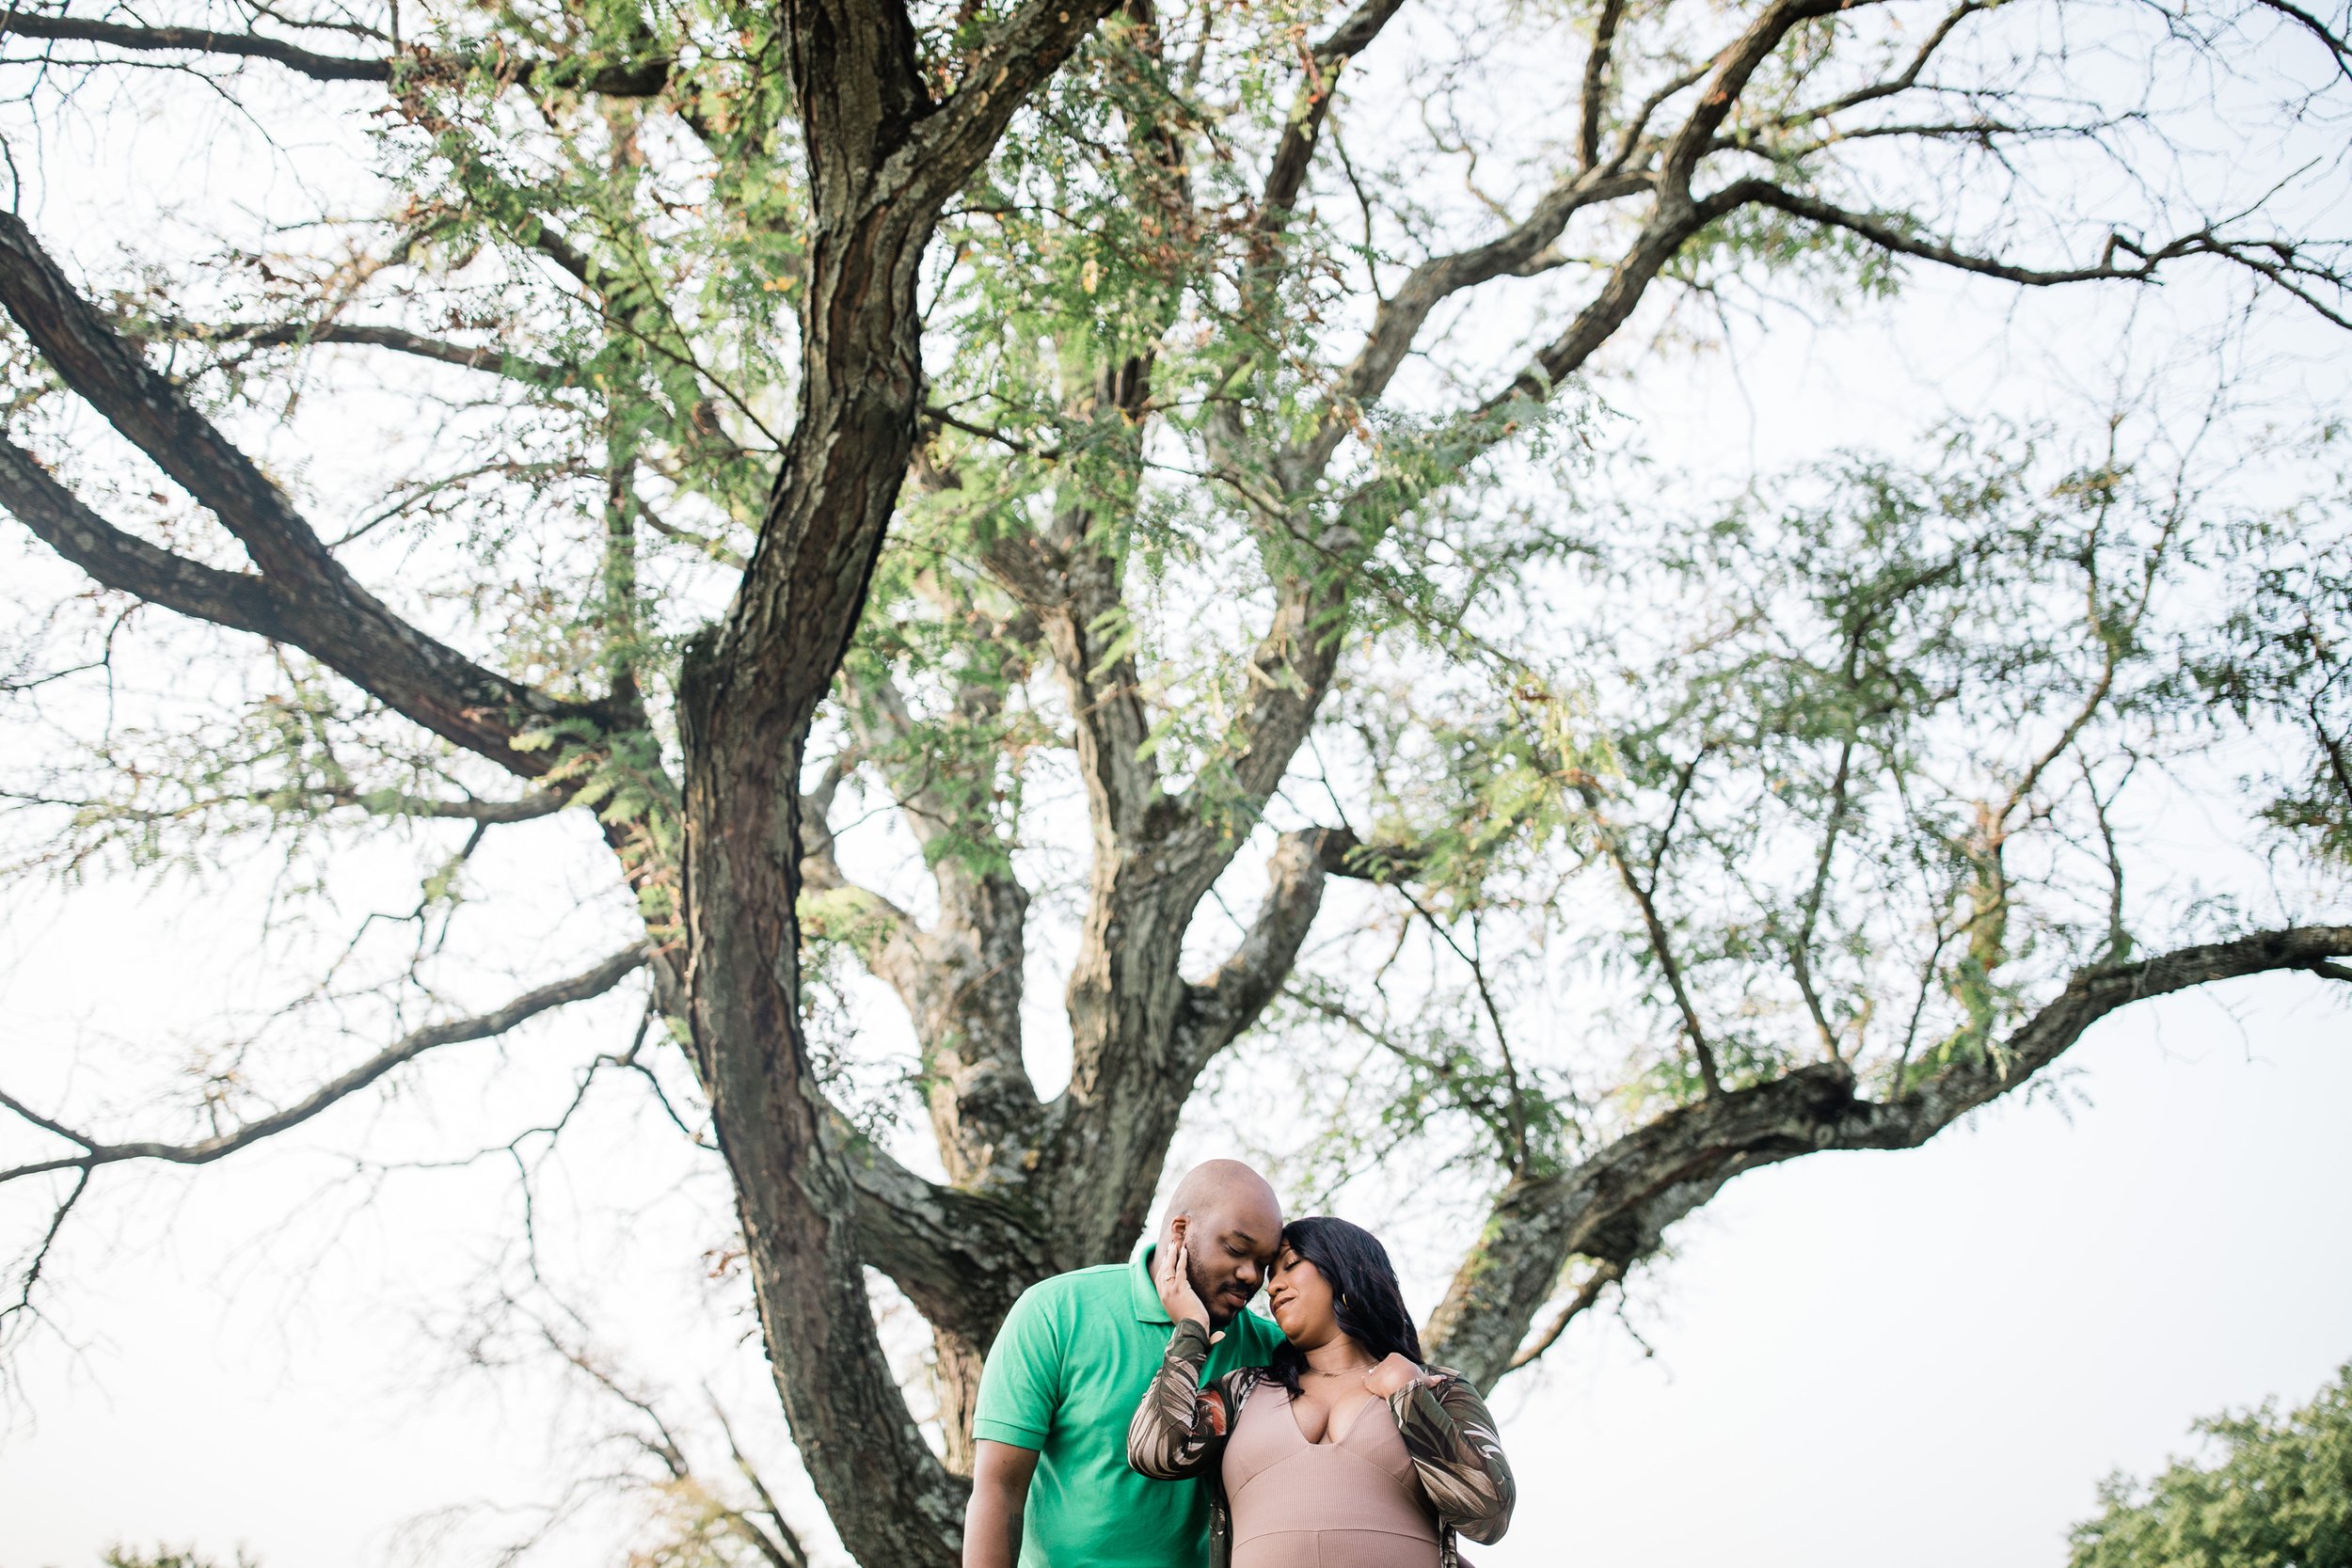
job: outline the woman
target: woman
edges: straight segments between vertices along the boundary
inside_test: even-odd
[[[1199,1378],[1211,1346],[1207,1311],[1192,1289],[1183,1232],[1157,1261],[1158,1294],[1176,1325],[1161,1370],[1130,1423],[1130,1466],[1156,1479],[1206,1478],[1212,1500],[1212,1568],[1457,1568],[1456,1533],[1492,1544],[1507,1529],[1516,1492],[1489,1415],[1474,1389],[1457,1374],[1422,1367],[1419,1342],[1385,1248],[1369,1232],[1342,1219],[1317,1216],[1288,1225],[1266,1289],[1272,1315],[1286,1338],[1270,1367],[1237,1370],[1203,1389]]]

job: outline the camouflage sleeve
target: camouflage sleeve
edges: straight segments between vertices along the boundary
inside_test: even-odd
[[[1516,1500],[1516,1484],[1502,1452],[1493,1419],[1470,1383],[1457,1375],[1438,1373],[1433,1381],[1417,1383],[1390,1396],[1397,1425],[1429,1502],[1443,1521],[1472,1541],[1491,1544],[1506,1533]]]
[[[1153,1479],[1177,1480],[1201,1475],[1219,1460],[1230,1423],[1230,1400],[1222,1379],[1206,1388],[1200,1387],[1200,1377],[1210,1352],[1209,1331],[1198,1323],[1187,1321],[1177,1323],[1160,1370],[1147,1390],[1130,1424],[1127,1453],[1131,1469]]]

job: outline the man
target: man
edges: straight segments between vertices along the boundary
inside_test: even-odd
[[[1155,1257],[1186,1255],[1191,1289],[1206,1307],[1216,1337],[1203,1382],[1239,1367],[1265,1365],[1282,1337],[1270,1322],[1245,1309],[1275,1257],[1283,1222],[1271,1186],[1246,1164],[1218,1159],[1188,1171],[1172,1196],[1155,1243],[1130,1262],[1077,1270],[1039,1283],[1013,1306],[987,1356],[977,1407],[974,1486],[965,1526],[963,1568],[1201,1568],[1207,1554],[1208,1506],[1197,1481],[1160,1482],[1135,1474],[1126,1464],[1127,1426],[1163,1359],[1174,1328],[1152,1273]]]

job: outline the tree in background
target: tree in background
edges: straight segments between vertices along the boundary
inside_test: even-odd
[[[2177,1461],[2145,1484],[2118,1474],[2101,1485],[2105,1513],[2072,1531],[2071,1568],[2338,1568],[2352,1563],[2352,1366],[2347,1366],[2306,1405],[2280,1418],[2269,1402],[2249,1413],[2199,1420],[2195,1429],[2220,1448],[2214,1463],[2204,1465]]]
[[[1808,1],[1473,8],[978,4],[226,6],[179,22],[50,6],[8,14],[11,156],[33,182],[56,125],[227,99],[293,161],[329,145],[339,185],[300,219],[72,268],[21,217],[0,217],[9,404],[0,504],[87,584],[22,601],[8,690],[18,870],[77,877],[203,867],[243,834],[283,848],[291,900],[378,844],[427,847],[416,909],[367,920],[295,1005],[206,1064],[186,1101],[118,1132],[106,1107],[0,1085],[28,1146],[0,1182],[41,1194],[9,1322],[29,1326],[60,1229],[115,1165],[216,1161],[567,1004],[642,985],[647,1027],[577,1080],[634,1082],[723,1160],[781,1407],[841,1540],[872,1568],[954,1560],[978,1358],[1021,1288],[1133,1245],[1186,1105],[1228,1052],[1279,1008],[1290,1058],[1345,1064],[1320,1166],[1334,1181],[1385,1158],[1468,1184],[1486,1212],[1426,1337],[1484,1386],[1534,1357],[1740,1172],[1820,1150],[1910,1148],[2035,1077],[2116,1008],[2218,980],[2280,971],[2351,979],[2352,930],[2323,877],[2264,919],[2190,897],[2134,848],[2169,776],[2249,725],[2263,743],[2235,824],[2303,868],[2344,843],[2342,508],[2326,493],[2241,508],[2129,446],[2054,451],[1980,414],[1923,470],[1855,458],[1723,512],[1609,501],[1597,369],[1670,352],[1668,309],[1785,297],[1867,305],[1917,268],[2084,291],[2217,274],[2331,332],[2347,325],[2343,245],[2319,230],[2341,169],[2292,139],[2340,111],[2352,66],[2341,27],[2282,4],[2183,9]],[[479,1013],[448,1004],[498,902],[470,863],[488,835],[563,812],[594,816],[612,951]],[[2153,87],[2183,78],[2277,93],[2217,183],[2192,179]],[[850,965],[896,992],[919,1048],[899,1084],[816,1018]],[[938,1427],[928,1440],[876,1330],[869,1267],[928,1324]],[[308,1085],[273,1065],[316,1020],[378,1019],[379,1050]],[[1068,1086],[1039,1092],[1041,970],[1060,982]],[[381,431],[371,493],[332,472],[358,425]],[[930,1161],[888,1135],[901,1093],[929,1119]],[[1320,919],[1335,881],[1365,884],[1353,925]]]

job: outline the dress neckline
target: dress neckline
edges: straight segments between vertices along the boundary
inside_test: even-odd
[[[1286,1418],[1294,1434],[1305,1448],[1315,1449],[1345,1447],[1364,1421],[1370,1418],[1370,1406],[1386,1403],[1376,1395],[1369,1395],[1355,1409],[1355,1415],[1344,1434],[1328,1436],[1321,1442],[1309,1438],[1298,1422],[1295,1401],[1287,1388],[1276,1384],[1283,1392]],[[1330,1422],[1327,1419],[1327,1435],[1330,1430]]]

